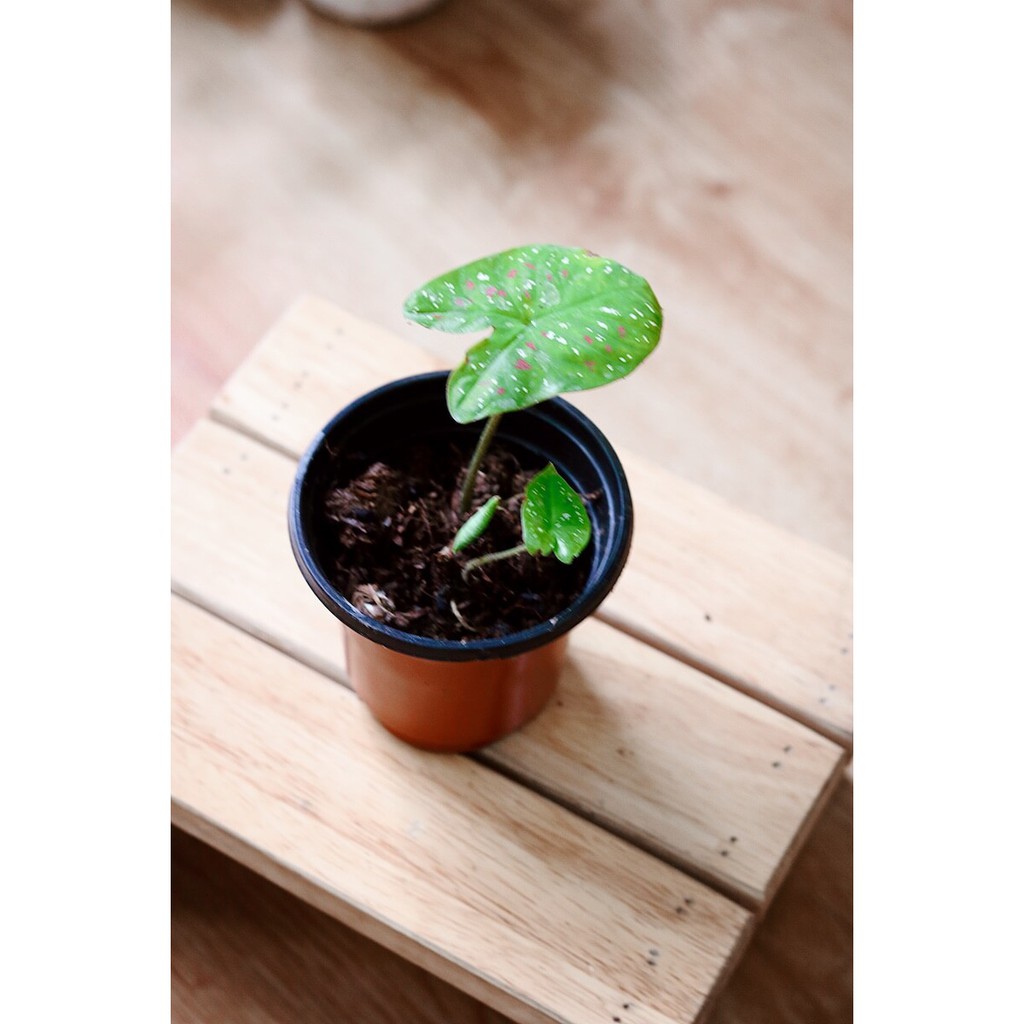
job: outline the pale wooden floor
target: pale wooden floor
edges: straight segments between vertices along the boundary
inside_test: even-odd
[[[403,323],[400,310],[405,293],[442,269],[507,246],[538,240],[583,245],[615,258],[648,277],[665,307],[662,347],[631,380],[577,398],[611,438],[793,532],[848,555],[852,546],[851,358],[851,4],[846,0],[648,0],[451,0],[431,17],[381,33],[336,25],[309,12],[298,0],[173,0],[172,433],[176,441],[203,412],[220,384],[297,294],[314,292],[455,362],[462,342]],[[498,1019],[182,837],[174,838],[175,1020],[443,1020],[458,1023]],[[830,806],[720,1005],[715,1021],[837,1023],[851,1016],[851,786],[847,784]]]
[[[297,294],[311,291],[456,361],[463,342],[404,323],[400,306],[407,292],[441,270],[505,247],[537,240],[589,246],[647,276],[664,305],[666,326],[661,348],[634,378],[578,398],[612,438],[774,522],[847,555],[851,547],[851,29],[847,0],[777,0],[740,4],[709,0],[515,0],[452,0],[433,15],[402,28],[376,32],[334,25],[293,0],[175,0],[173,7],[173,424],[175,438],[205,409],[214,390]]]

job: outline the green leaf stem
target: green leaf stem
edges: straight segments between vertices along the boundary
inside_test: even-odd
[[[450,546],[453,552],[461,551],[476,541],[484,532],[491,521],[501,499],[497,496],[492,496],[487,502],[474,512],[458,530]]]

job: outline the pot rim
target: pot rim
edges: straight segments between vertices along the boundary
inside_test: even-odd
[[[575,600],[558,614],[530,628],[503,636],[478,639],[444,640],[425,637],[384,624],[360,611],[326,578],[315,557],[301,517],[303,489],[310,466],[327,438],[341,421],[357,416],[365,406],[378,401],[385,393],[431,380],[446,381],[450,371],[442,370],[397,379],[363,394],[337,412],[313,439],[299,462],[288,503],[288,528],[291,547],[303,577],[320,601],[346,626],[361,635],[397,652],[438,661],[469,661],[515,657],[557,639],[593,613],[614,586],[624,566],[631,544],[633,524],[632,502],[622,463],[608,440],[587,416],[558,396],[508,416],[534,416],[586,440],[583,446],[595,462],[605,465],[618,493],[608,496],[609,504],[620,512],[611,520],[607,550],[593,562],[588,582]],[[463,426],[452,421],[453,430]]]

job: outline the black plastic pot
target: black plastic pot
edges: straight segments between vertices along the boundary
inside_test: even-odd
[[[552,463],[579,493],[600,495],[588,504],[592,525],[589,574],[583,591],[565,610],[537,626],[502,637],[451,641],[421,637],[380,623],[351,604],[329,581],[316,522],[325,492],[334,479],[327,465],[340,454],[368,466],[382,451],[417,440],[445,444],[454,439],[470,449],[478,437],[483,424],[459,425],[450,418],[445,401],[446,372],[438,372],[397,380],[359,398],[336,415],[315,438],[299,464],[289,504],[289,535],[299,569],[316,596],[345,626],[348,669],[356,690],[385,727],[413,744],[433,749],[464,750],[484,745],[522,725],[541,709],[553,690],[564,654],[566,633],[596,609],[620,576],[630,548],[633,522],[632,503],[623,468],[609,442],[587,417],[559,398],[503,417],[495,441]],[[424,724],[436,719],[436,728]]]

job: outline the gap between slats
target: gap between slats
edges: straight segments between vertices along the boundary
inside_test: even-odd
[[[172,824],[341,923],[437,977],[448,978],[450,965],[454,964],[462,969],[457,986],[460,990],[513,1019],[524,1020],[526,1010],[535,1020],[551,1024],[553,1017],[521,994],[514,995],[498,983],[466,965],[452,960],[431,946],[410,935],[395,923],[348,898],[335,895],[297,868],[282,861],[265,849],[257,847],[182,801],[172,800]],[[712,991],[716,996],[733,972],[749,943],[754,925],[752,917],[744,928]],[[713,999],[710,994],[705,1007],[693,1023],[700,1024]]]
[[[619,824],[579,806],[545,786],[488,756],[485,749],[463,755],[530,791],[534,792],[578,817],[597,825],[672,867],[682,871],[748,910],[758,914],[770,900],[770,896],[761,902],[685,859],[670,854],[645,838],[632,833]],[[179,586],[172,584],[171,592],[220,620],[339,684],[351,690],[348,677],[335,666],[327,666],[306,652],[268,636],[252,624]],[[817,802],[811,814],[818,819]],[[822,789],[832,789],[831,779]]]
[[[414,961],[418,956],[428,956],[438,948],[444,948],[446,951],[442,958],[446,964],[462,965],[474,976],[488,984],[490,979],[503,986],[497,975],[492,976],[485,970],[481,972],[478,965],[470,966],[457,956],[453,958],[449,947],[436,947],[430,941],[423,942],[418,932],[409,932],[401,925],[391,925],[392,918],[388,913],[371,915],[364,921],[366,907],[359,893],[369,893],[375,889],[357,885],[352,891],[354,899],[335,890],[330,881],[331,871],[340,865],[330,854],[325,861],[322,856],[309,858],[301,858],[293,863],[288,852],[289,845],[281,845],[273,837],[281,833],[272,827],[269,831],[258,828],[255,833],[240,832],[236,829],[237,815],[229,814],[222,821],[220,815],[211,818],[207,810],[200,809],[205,804],[194,805],[192,797],[207,792],[210,780],[205,780],[201,769],[197,775],[192,771],[191,787],[186,779],[172,806],[178,824],[204,840],[211,842],[226,853],[340,919],[354,918],[351,924],[380,941],[380,937],[371,934],[371,930],[392,929],[385,944],[394,949],[392,942],[404,945],[403,936],[414,938]],[[506,811],[498,814],[499,826],[505,819],[516,820],[521,812],[527,823],[526,835],[532,835],[536,827],[540,837],[572,836],[569,844],[575,843],[582,860],[584,861],[582,877],[585,879],[588,893],[604,871],[598,866],[615,862],[622,876],[621,881],[626,882],[627,878],[646,877],[649,884],[626,885],[633,895],[626,899],[622,909],[632,908],[630,915],[623,922],[634,919],[636,911],[644,910],[644,917],[649,906],[653,911],[661,908],[655,916],[674,933],[676,921],[670,901],[666,907],[662,904],[665,899],[673,899],[671,892],[675,892],[674,900],[680,898],[678,885],[684,885],[682,892],[685,894],[688,888],[692,896],[696,891],[684,881],[686,875],[673,866],[656,870],[656,858],[647,858],[632,844],[623,844],[612,838],[611,833],[589,831],[577,814],[564,815],[564,809],[535,795],[526,787],[511,786],[504,780],[501,783],[496,775],[488,781],[489,770],[477,768],[483,774],[472,776],[479,779],[484,788],[470,787],[479,796],[489,796],[482,807],[490,808],[495,797],[506,792],[508,800],[498,801],[503,805],[507,802],[510,806]],[[204,684],[194,684],[190,695],[187,692],[183,709],[194,705],[192,712],[183,712],[187,721],[189,713],[197,715],[197,737],[206,737],[205,743],[234,757],[232,740],[250,736],[248,729],[239,733],[239,727],[259,721],[256,728],[256,746],[249,750],[245,738],[241,739],[240,756],[237,762],[240,767],[239,778],[249,780],[249,771],[246,765],[250,763],[257,765],[265,777],[269,768],[267,758],[258,752],[268,750],[268,736],[280,727],[273,720],[273,714],[266,720],[261,702],[276,692],[276,680],[294,670],[295,680],[302,680],[300,673],[306,673],[304,691],[318,712],[307,719],[311,722],[324,720],[326,707],[337,707],[337,701],[330,696],[332,681],[304,667],[300,670],[298,662],[289,671],[280,660],[276,666],[268,665],[266,671],[255,667],[271,656],[258,654],[258,647],[269,646],[248,635],[231,623],[225,623],[204,608],[183,601],[212,623],[215,619],[221,623],[219,635],[213,628],[209,635],[221,638],[207,649],[201,643],[194,650],[197,652],[194,664],[191,656],[183,664],[192,665],[201,672],[214,673],[212,677],[219,684],[217,677],[226,658],[230,658],[233,645],[242,645],[244,635],[249,658],[241,660],[250,666],[252,676],[257,677],[257,685],[250,691],[243,684],[240,695],[246,698],[242,705],[249,706],[248,715],[254,714],[248,698],[254,698],[257,708],[257,718],[246,719],[245,713],[234,723],[234,729],[225,729],[225,747],[216,743],[216,734],[208,731],[212,722],[219,721],[216,702],[204,706],[201,699]],[[701,961],[704,961],[702,950],[714,955],[714,974],[703,979],[711,983],[711,989],[705,988],[702,1000],[706,1004],[708,992],[717,989],[716,983],[722,976],[723,971],[727,971],[739,956],[737,945],[742,945],[748,939],[753,916],[719,895],[711,905],[718,906],[717,921],[724,922],[731,934],[724,937],[728,940],[728,946],[713,954],[712,946],[703,941],[692,952],[701,953]],[[310,762],[305,767],[315,772],[315,777],[321,778],[333,756],[326,750],[332,746],[331,737],[316,733],[316,739],[310,746],[306,741],[311,738],[300,729],[292,734],[285,746],[290,746],[293,757],[301,750],[312,750]],[[466,778],[466,769],[459,769],[455,763],[435,762],[431,757],[431,764],[422,768],[427,777],[442,782],[438,791],[442,797],[450,788],[453,794],[458,789],[459,781]],[[383,839],[399,837],[405,832],[406,801],[392,799],[387,806],[399,808],[397,819],[394,811],[385,816]],[[408,763],[403,774],[407,778],[415,774],[410,768],[418,763],[416,752],[403,751],[401,748],[392,749],[390,744],[384,744],[385,751],[389,751],[380,765],[387,765],[393,756]],[[575,868],[564,866],[556,871],[560,894],[569,894],[570,905],[575,898]],[[344,822],[348,817],[343,812],[340,818],[326,813],[323,816],[320,813],[312,813],[317,824],[312,829],[326,828],[328,830],[338,827],[339,821]],[[356,828],[354,841],[362,844],[361,849],[370,859],[356,859],[363,867],[375,863],[372,855],[372,843],[366,843],[365,829]],[[325,867],[328,872],[320,883],[305,874],[306,868]],[[351,713],[342,716],[352,741],[361,742],[351,731],[355,721]],[[697,933],[706,939],[710,936],[700,929],[712,928],[712,919],[705,916],[700,923]],[[536,896],[536,887],[531,873],[520,875],[526,881],[527,890]],[[561,949],[557,934],[548,929],[543,940],[550,946],[554,940]],[[592,938],[611,934],[607,929],[591,930],[588,933]],[[401,856],[391,861],[392,866],[413,863]],[[314,843],[314,846],[321,848],[321,854],[333,848],[330,844]],[[343,703],[352,712],[355,706],[351,695]],[[287,702],[282,705],[284,716],[290,719],[291,715]],[[489,921],[499,922],[503,919],[502,915],[489,914]],[[545,1020],[563,1019],[557,1013],[553,1016],[546,1010]],[[225,641],[228,635],[224,630],[235,633],[238,639]],[[316,802],[318,790],[310,791],[310,799]],[[207,662],[204,650],[217,656]],[[268,794],[280,800],[280,793],[268,791]],[[367,748],[372,753],[375,741],[371,739]],[[583,900],[578,906],[590,906],[592,901]],[[589,923],[592,917],[591,911],[585,911]],[[188,654],[193,648],[185,644],[185,653]],[[713,936],[716,942],[721,935],[717,930]],[[248,672],[243,672],[241,679],[250,677]],[[294,801],[284,800],[291,807],[295,806]],[[190,770],[188,767],[182,767],[187,777]],[[691,939],[679,939],[685,944],[691,942]],[[521,796],[515,796],[516,789],[521,789]],[[258,784],[260,771],[253,780]],[[323,685],[316,683],[316,679],[322,679]],[[252,810],[243,812],[243,819]],[[285,827],[285,834],[289,833],[290,826]],[[737,926],[733,929],[728,925],[732,922]],[[191,736],[193,732],[186,730],[186,735]],[[646,862],[650,867],[641,869]],[[452,779],[457,784],[452,788]],[[714,928],[718,929],[720,925],[715,923]],[[493,1006],[493,991],[490,993]],[[241,802],[248,806],[247,800]],[[529,814],[526,809],[533,808]],[[314,691],[321,696],[314,696]],[[461,807],[461,800],[456,802]],[[217,690],[224,689],[218,685]]]
[[[734,674],[685,649],[666,641],[656,633],[643,630],[611,612],[607,612],[599,608],[595,615],[600,621],[641,642],[777,711],[842,747],[849,755],[853,738],[845,731],[833,728],[828,724],[774,697],[771,693],[746,683]]]

